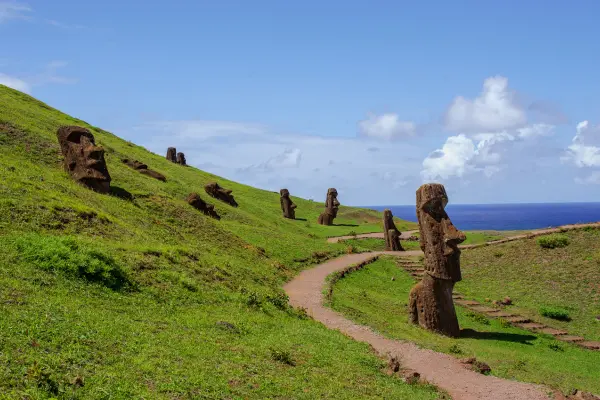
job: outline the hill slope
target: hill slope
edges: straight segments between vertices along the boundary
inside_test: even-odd
[[[299,221],[283,220],[277,194],[228,181],[191,167],[182,167],[98,128],[64,114],[24,94],[0,85],[0,308],[0,377],[0,398],[324,398],[438,398],[437,392],[429,387],[407,385],[381,373],[381,363],[364,344],[356,343],[304,317],[303,313],[289,309],[280,285],[309,264],[347,251],[345,244],[326,244],[324,237],[381,230],[379,213],[342,206],[336,226],[322,227],[315,222],[324,205],[294,197]],[[55,132],[60,125],[87,126],[104,149],[114,191],[111,195],[97,194],[73,182],[63,170]],[[202,185],[214,180],[232,191],[240,206],[235,209],[206,196]],[[218,222],[189,207],[184,198],[193,190],[215,206],[222,219]],[[137,159],[168,178],[162,183],[123,165],[121,158]],[[415,225],[398,221],[402,230]]]

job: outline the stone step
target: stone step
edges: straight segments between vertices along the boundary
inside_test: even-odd
[[[560,336],[556,336],[556,339],[566,342],[572,343],[581,342],[585,341],[585,338],[581,337],[582,336],[566,335],[558,335]]]
[[[534,322],[528,322],[526,323],[518,323],[514,325],[517,326],[517,327],[528,330],[536,331],[547,327],[546,325]]]
[[[509,322],[515,324],[520,323],[524,323],[531,322],[531,320],[529,318],[521,316],[514,316],[510,317],[506,317],[502,318]]]
[[[493,309],[495,310],[486,313],[488,317],[499,318],[518,317],[518,315],[516,315],[513,313],[496,309]]]
[[[600,342],[596,341],[581,341],[583,342],[579,342],[576,344],[587,349],[592,350],[600,350]]]
[[[461,300],[456,300],[455,303],[460,305],[463,306],[471,306],[480,305],[480,303],[476,301],[472,300],[468,300],[460,299]]]
[[[456,300],[464,299],[464,296],[460,294],[456,293],[452,295],[452,298]]]
[[[496,309],[483,305],[477,305],[469,307],[470,309],[478,312],[485,313],[493,312],[497,311]]]
[[[549,327],[538,330],[540,331],[538,332],[541,333],[552,335],[555,336],[563,335],[567,335],[569,333],[566,331],[557,329]]]

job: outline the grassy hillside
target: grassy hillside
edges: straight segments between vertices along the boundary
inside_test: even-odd
[[[0,398],[83,398],[87,399],[164,398],[398,398],[423,399],[439,397],[431,387],[408,385],[381,373],[382,361],[372,354],[367,345],[355,343],[337,332],[329,331],[297,311],[289,309],[280,285],[308,265],[348,250],[346,244],[326,244],[324,237],[381,230],[379,212],[342,207],[333,227],[322,227],[315,222],[324,205],[294,197],[299,221],[282,219],[278,194],[221,179],[192,167],[182,167],[98,128],[64,114],[28,96],[0,85],[0,312]],[[110,195],[97,194],[73,182],[62,169],[56,129],[69,123],[91,128],[98,144],[104,147],[114,190]],[[202,185],[213,180],[232,190],[240,206],[235,209],[206,196]],[[193,190],[215,206],[222,219],[216,222],[189,206],[184,199]],[[167,182],[157,181],[123,165],[120,158],[135,158],[167,176]],[[407,230],[415,224],[397,222]]]
[[[407,305],[409,292],[416,281],[391,258],[383,258],[337,282],[333,290],[332,307],[356,322],[370,326],[388,337],[413,341],[425,347],[460,357],[474,356],[490,365],[494,375],[511,379],[541,383],[560,389],[566,393],[575,388],[596,393],[600,392],[600,352],[583,349],[577,346],[560,342],[548,335],[536,334],[503,324],[500,320],[488,319],[481,314],[477,314],[456,306],[461,329],[467,330],[459,340],[434,334],[408,323]],[[521,315],[530,316],[553,327],[566,329],[569,333],[582,335],[589,340],[597,340],[600,324],[594,316],[600,315],[598,252],[600,230],[591,230],[568,233],[571,241],[568,247],[543,251],[534,239],[463,251],[461,258],[462,280],[455,288],[469,299],[478,299],[485,305],[485,299],[502,299],[509,295],[515,304],[507,309]],[[543,306],[567,308],[573,320],[569,322],[540,317],[538,310]]]

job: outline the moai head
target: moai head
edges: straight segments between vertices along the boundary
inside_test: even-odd
[[[188,204],[201,211],[206,215],[216,219],[220,221],[220,217],[214,209],[214,205],[209,204],[204,201],[197,193],[189,193],[187,200]]]
[[[333,216],[335,218],[340,205],[339,201],[337,200],[337,196],[338,194],[336,189],[334,188],[329,188],[327,194],[326,202],[325,205],[326,209],[326,213]]]
[[[456,282],[461,280],[460,263],[460,252],[458,245],[466,239],[465,235],[453,225],[445,210],[448,200],[444,186],[440,184],[424,184],[416,191],[416,205],[420,236],[420,246],[425,255],[425,271],[432,277]]]
[[[136,160],[126,159],[122,159],[121,161],[130,167],[136,170],[148,169],[148,167],[147,165]]]
[[[177,162],[176,153],[177,155],[176,148],[174,147],[169,147],[167,151],[166,158],[168,160],[174,163],[176,163]]]
[[[187,165],[186,163],[186,159],[184,153],[180,152],[178,154],[177,152],[176,161],[177,163],[183,166]]]
[[[205,191],[211,196],[227,203],[235,207],[239,206],[238,205],[234,198],[232,194],[232,190],[225,189],[221,187],[216,182],[212,182],[205,185]]]
[[[289,191],[286,189],[280,189],[280,198],[281,208],[283,212],[283,217],[291,219],[295,219],[295,209],[297,206],[291,201]]]
[[[386,209],[383,212],[383,216],[384,228],[387,232],[388,229],[393,229],[390,227],[395,227],[395,225],[393,221],[393,215],[391,211],[392,210]]]
[[[110,192],[110,184],[111,178],[108,172],[103,148],[95,145],[94,137],[88,129],[76,126],[63,126],[58,129],[57,134],[58,139],[64,159],[64,167],[69,172],[73,179],[98,192],[102,193],[106,193]]]

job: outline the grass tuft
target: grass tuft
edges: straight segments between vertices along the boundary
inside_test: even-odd
[[[552,235],[543,236],[537,239],[537,242],[540,247],[547,249],[563,248],[569,245],[569,238],[562,234],[550,234]]]

